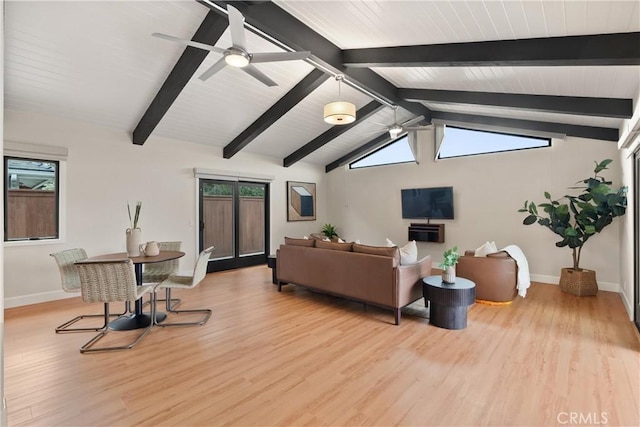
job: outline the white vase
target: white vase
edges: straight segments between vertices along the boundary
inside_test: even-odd
[[[126,229],[126,241],[127,255],[130,257],[135,257],[140,256],[141,232],[141,228],[137,228],[133,229]]]
[[[455,283],[456,276],[455,267],[451,266],[442,271],[442,280],[444,283],[448,283],[450,284]]]

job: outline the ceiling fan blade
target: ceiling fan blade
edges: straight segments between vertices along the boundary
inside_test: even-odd
[[[263,73],[253,65],[250,64],[245,67],[241,68],[244,71],[264,84],[269,87],[278,86],[277,83],[272,80]]]
[[[204,81],[206,80],[221,70],[226,66],[226,63],[224,58],[225,57],[221,58],[209,68],[201,75],[199,77],[200,80]]]
[[[386,124],[378,122],[372,122],[374,121],[370,122],[371,123],[381,126],[386,130],[390,127]]]
[[[231,5],[227,5],[229,24],[231,36],[231,39],[233,46],[240,48],[246,51],[246,40],[244,27],[244,23],[245,19],[241,12]]]
[[[190,40],[183,39],[168,35],[160,33],[152,33],[152,36],[172,41],[180,43],[189,46],[205,50],[207,50],[222,54],[226,50],[218,47]]]
[[[308,58],[312,53],[308,51],[302,51],[298,52],[283,52],[261,53],[251,53],[251,62],[255,63],[274,62],[281,61],[300,60]]]

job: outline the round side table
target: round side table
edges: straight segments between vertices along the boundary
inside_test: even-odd
[[[455,283],[450,284],[442,282],[442,276],[429,276],[423,279],[423,295],[425,299],[425,306],[430,301],[430,323],[441,328],[452,329],[464,329],[467,325],[467,307],[475,302],[475,283],[467,279],[463,278],[457,277]]]

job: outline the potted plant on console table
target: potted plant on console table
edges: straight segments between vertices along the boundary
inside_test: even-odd
[[[338,241],[337,240],[339,237],[337,233],[337,227],[331,224],[327,223],[326,225],[325,223],[322,229],[322,234],[327,238],[333,241],[334,240]]]
[[[536,222],[563,238],[555,243],[557,247],[568,247],[572,249],[573,263],[573,268],[562,268],[559,285],[562,291],[580,296],[595,295],[598,289],[595,275],[595,271],[580,268],[579,263],[582,248],[589,238],[603,230],[614,218],[625,214],[627,204],[626,187],[622,186],[618,190],[614,190],[609,186],[613,183],[598,175],[601,171],[606,170],[612,159],[607,159],[595,165],[594,176],[577,182],[586,185],[572,188],[582,189],[582,193],[576,196],[569,195],[553,200],[548,192],[543,193],[548,202],[537,204],[525,200],[524,207],[517,212],[528,212],[528,216],[523,220],[523,225],[530,225]],[[542,208],[545,214],[539,213],[538,208]]]

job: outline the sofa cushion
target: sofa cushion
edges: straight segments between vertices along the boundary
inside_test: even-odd
[[[315,245],[316,240],[315,239],[311,239],[293,238],[286,237],[284,238],[286,246],[287,245],[299,246],[310,247],[314,247]]]
[[[315,242],[317,248],[333,250],[348,251],[352,251],[352,244],[350,243],[340,243],[320,240],[316,240]]]
[[[391,247],[387,247],[373,246],[358,244],[353,244],[353,252],[383,256],[395,258],[399,261],[400,259],[400,255],[399,250],[397,246]]]

